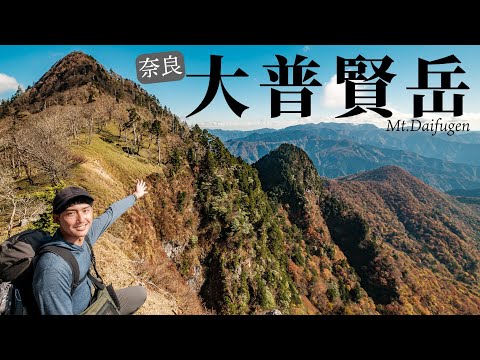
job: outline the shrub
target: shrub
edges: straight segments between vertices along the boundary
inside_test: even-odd
[[[186,198],[186,192],[182,191],[179,191],[177,194],[177,198],[176,207],[179,212],[181,212],[183,211]]]

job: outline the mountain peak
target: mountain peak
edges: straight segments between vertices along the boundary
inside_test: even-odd
[[[57,62],[57,64],[70,61],[75,61],[80,62],[78,61],[84,62],[97,63],[97,61],[91,56],[81,51],[72,51]]]
[[[303,149],[300,148],[294,145],[286,143],[282,143],[277,149],[272,151],[273,155],[275,153],[285,154],[283,155],[290,153],[295,154],[302,157],[304,156],[308,158],[308,156]]]
[[[48,72],[43,75],[40,81],[45,81],[44,78],[48,78],[47,74],[50,76],[56,73],[59,74],[65,73],[66,69],[73,70],[73,74],[82,72],[81,70],[87,68],[99,68],[105,70],[101,64],[97,60],[91,56],[81,51],[73,51],[66,55],[55,63]]]
[[[292,204],[290,208],[291,212],[299,214],[304,210],[303,200],[306,192],[312,192],[318,195],[322,192],[322,182],[313,163],[304,150],[290,144],[281,144],[279,147],[258,160],[253,166],[258,170],[259,177],[263,189],[272,196],[277,197],[280,202]]]
[[[425,206],[429,206],[433,203],[440,204],[445,201],[445,196],[424,182],[398,166],[384,166],[379,168],[341,178],[339,180],[348,187],[350,185],[364,188],[371,191],[383,194],[388,194],[399,199],[408,199],[409,202],[414,200],[408,196],[413,196],[416,202],[420,201]]]
[[[273,171],[279,174],[283,172],[289,173],[293,171],[296,174],[300,173],[314,175],[318,176],[314,164],[303,149],[291,144],[283,143],[276,149],[272,151],[257,161],[254,166],[258,168],[257,166],[262,167],[267,166],[277,170]]]
[[[108,94],[113,97],[119,102],[121,100],[152,109],[152,106],[158,109],[160,105],[156,100],[137,84],[130,80],[123,78],[112,70],[108,71],[93,57],[80,51],[73,51],[56,62],[32,87],[28,87],[25,93],[15,100],[12,105],[20,111],[27,111],[31,113],[36,113],[51,105],[68,105],[84,104],[101,94]]]
[[[386,182],[390,182],[396,179],[420,181],[405,170],[398,166],[392,165],[386,165],[373,170],[366,171],[356,174],[341,178],[341,180],[354,181],[365,181]]]
[[[111,76],[107,72],[104,67],[100,64],[91,56],[79,51],[75,51],[68,54],[64,57],[56,62],[39,80],[30,91],[30,96],[38,97],[39,96],[44,97],[52,95],[53,93],[67,90],[73,87],[77,87],[101,80],[103,85],[108,81]]]
[[[73,51],[59,60],[31,87],[29,86],[24,94],[15,100],[14,106],[20,110],[25,110],[31,113],[36,113],[53,104],[59,105],[63,105],[68,101],[69,104],[82,103],[86,102],[80,94],[74,90],[86,86],[90,94],[101,92],[108,93],[112,93],[112,90],[119,87],[116,82],[122,78],[112,72],[107,72],[104,67],[91,56],[80,51]]]

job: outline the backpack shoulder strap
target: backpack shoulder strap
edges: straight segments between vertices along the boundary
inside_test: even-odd
[[[69,265],[72,271],[73,275],[73,281],[71,287],[71,293],[72,295],[80,283],[85,279],[79,280],[80,274],[79,266],[77,261],[71,252],[71,251],[62,247],[52,245],[48,245],[41,248],[41,249],[36,256],[40,256],[45,253],[48,252],[54,253],[64,259]]]
[[[98,280],[103,283],[103,280],[99,274],[96,267],[96,259],[94,254],[92,245],[88,236],[88,233],[85,237],[85,240],[90,251],[91,259],[91,263],[95,272],[97,279]]]

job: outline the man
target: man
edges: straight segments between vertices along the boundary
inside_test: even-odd
[[[142,180],[137,180],[135,190],[132,194],[114,203],[101,215],[94,219],[92,206],[94,199],[86,190],[78,187],[68,187],[57,193],[53,201],[53,218],[60,226],[53,236],[53,242],[48,244],[62,247],[71,251],[78,263],[80,272],[79,279],[83,279],[71,295],[71,286],[73,279],[73,274],[70,266],[65,260],[56,254],[48,252],[42,255],[35,266],[33,281],[33,292],[41,314],[50,315],[78,315],[88,307],[91,299],[91,282],[86,276],[91,264],[91,256],[86,237],[90,240],[92,246],[114,221],[146,194],[146,183]],[[141,286],[133,286],[115,291],[121,306],[121,315],[132,314],[142,306],[146,299],[146,290]]]

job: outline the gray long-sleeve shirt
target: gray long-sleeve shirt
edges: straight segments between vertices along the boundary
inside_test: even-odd
[[[72,295],[70,294],[73,277],[72,271],[68,263],[61,257],[53,253],[46,253],[42,255],[37,263],[35,268],[32,286],[34,295],[38,306],[42,315],[68,315],[79,314],[88,307],[91,297],[91,285],[90,281],[86,275],[90,267],[91,261],[90,252],[85,240],[81,246],[68,243],[62,237],[60,230],[58,229],[53,236],[53,241],[48,245],[54,245],[63,247],[70,250],[78,262],[80,273],[79,279],[84,278]],[[120,216],[134,204],[136,200],[135,196],[131,195],[114,203],[101,215],[94,219],[91,227],[88,232],[88,236],[93,246],[97,240],[108,227]]]

